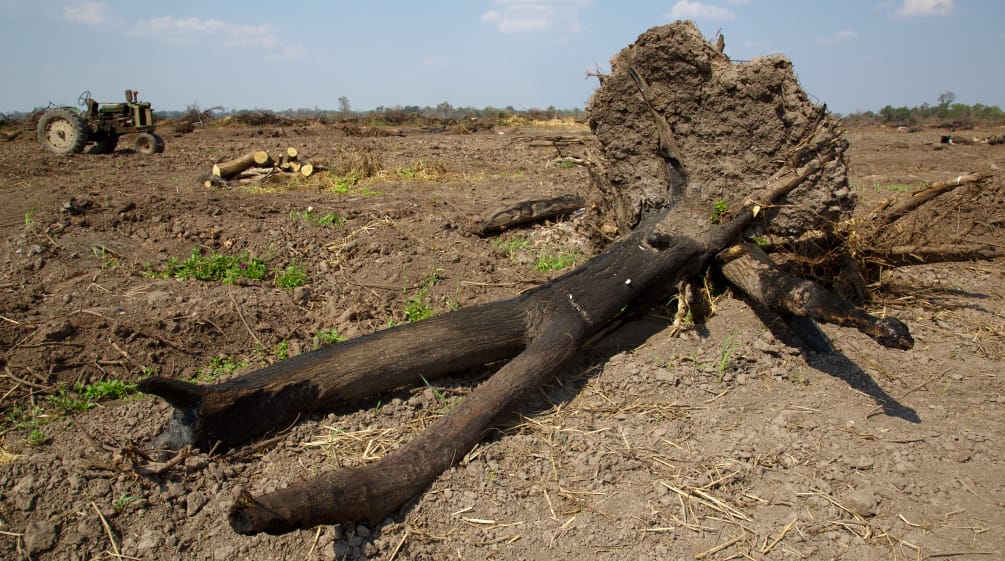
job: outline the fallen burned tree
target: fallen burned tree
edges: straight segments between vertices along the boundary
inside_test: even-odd
[[[678,291],[701,295],[687,287],[712,267],[752,300],[778,313],[855,326],[888,347],[911,348],[907,327],[893,318],[876,318],[856,308],[822,284],[798,278],[744,240],[768,235],[798,242],[807,232],[819,232],[820,247],[839,248],[855,202],[847,185],[843,140],[838,122],[806,98],[783,56],[736,64],[702,38],[691,24],[677,24],[651,30],[616,57],[590,105],[591,126],[600,141],[591,168],[603,217],[625,233],[581,268],[509,300],[475,306],[313,351],[220,384],[201,386],[155,376],[141,382],[141,390],[164,397],[177,411],[159,444],[175,447],[191,444],[204,450],[234,447],[291,423],[305,413],[330,410],[335,404],[470,368],[506,361],[498,370],[419,436],[372,464],[322,475],[259,497],[242,494],[231,509],[230,522],[236,531],[277,533],[320,524],[385,517],[404,504],[472,448],[492,423],[531,390],[555,375],[569,359],[626,320]],[[691,303],[696,322],[703,319],[693,298],[680,298]]]

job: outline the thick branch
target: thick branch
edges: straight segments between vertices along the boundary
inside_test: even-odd
[[[254,372],[214,385],[197,385],[155,376],[139,382],[140,391],[158,395],[176,408],[171,424],[157,442],[163,447],[176,448],[186,443],[207,451],[215,446],[227,449],[292,422],[300,415],[331,408],[339,402],[365,397],[402,386],[418,383],[421,375],[429,379],[511,357],[525,345],[526,327],[520,304],[524,296],[513,300],[462,309],[449,314],[375,333],[299,355]]]
[[[877,231],[930,201],[961,186],[980,181],[986,177],[981,174],[974,173],[959,176],[959,177],[933,183],[924,189],[913,193],[907,199],[887,208],[885,204],[878,208],[871,219],[871,226]]]
[[[939,245],[921,245],[895,246],[885,249],[876,249],[866,252],[863,257],[867,260],[881,263],[893,267],[910,265],[979,260],[987,260],[1005,257],[1005,247],[1001,247],[983,244],[941,244]]]
[[[755,301],[780,314],[802,316],[821,321],[844,326],[853,326],[887,348],[911,349],[914,342],[905,324],[893,317],[878,318],[856,308],[836,294],[814,282],[797,277],[781,269],[758,246],[751,244],[738,244],[718,254],[716,258],[721,270],[727,279]]]
[[[562,363],[575,354],[588,324],[570,309],[554,310],[548,324],[526,349],[468,395],[448,413],[406,444],[375,463],[356,468],[334,471],[256,498],[244,493],[230,511],[230,522],[235,531],[244,534],[287,532],[296,529],[351,520],[381,520],[412,498],[455,462],[464,457],[483,436],[483,432],[497,417],[530,389],[542,384]]]

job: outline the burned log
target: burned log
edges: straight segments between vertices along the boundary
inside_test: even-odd
[[[557,197],[537,200],[521,201],[509,206],[492,211],[479,225],[478,230],[481,235],[486,235],[494,233],[510,228],[530,223],[568,215],[584,207],[585,201],[582,197],[573,195],[564,195]]]

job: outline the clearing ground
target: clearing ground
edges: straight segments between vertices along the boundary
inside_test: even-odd
[[[343,406],[327,416],[306,418],[276,438],[223,454],[194,454],[159,474],[137,475],[128,451],[160,432],[171,412],[163,401],[133,394],[114,401],[85,396],[82,387],[112,381],[133,382],[151,373],[188,380],[215,381],[327,344],[435,313],[505,298],[561,274],[558,265],[587,260],[600,237],[579,226],[592,207],[570,218],[482,239],[472,228],[489,210],[521,200],[567,194],[595,197],[585,169],[557,158],[577,154],[593,139],[585,125],[504,127],[468,134],[405,129],[402,136],[348,136],[338,127],[307,123],[284,127],[198,127],[191,134],[167,134],[164,154],[48,155],[28,133],[0,147],[0,325],[0,558],[77,561],[112,556],[148,560],[517,559],[837,559],[999,559],[1005,554],[1005,263],[1000,261],[905,268],[887,277],[888,292],[871,310],[906,320],[917,342],[911,351],[886,350],[856,331],[824,326],[838,352],[826,356],[804,353],[777,340],[743,300],[721,296],[706,329],[672,337],[660,309],[603,339],[507,419],[474,450],[392,518],[269,536],[240,537],[227,526],[226,513],[241,488],[259,494],[327,470],[370,461],[393,449],[461,399],[485,372],[473,372]],[[971,171],[995,172],[1001,198],[1005,145],[939,144],[940,131],[849,131],[851,181],[863,211],[888,196]],[[276,152],[289,146],[333,169],[349,161],[365,161],[381,171],[358,184],[323,173],[304,181],[208,188],[196,180],[216,163],[260,148]],[[170,278],[169,262],[188,259],[193,250],[263,260],[266,276],[227,283]],[[300,288],[279,287],[290,271],[307,275]],[[548,140],[561,136],[561,154]]]

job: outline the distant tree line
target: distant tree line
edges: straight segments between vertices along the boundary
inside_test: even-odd
[[[939,95],[935,106],[925,102],[919,106],[913,107],[887,105],[877,112],[870,111],[853,113],[842,117],[850,125],[927,126],[957,128],[968,128],[976,126],[1005,126],[1005,113],[998,106],[989,106],[978,103],[971,105],[956,102],[957,97],[955,93],[948,91]]]
[[[183,119],[199,122],[227,117],[249,124],[269,124],[285,121],[312,120],[327,123],[352,123],[364,125],[421,125],[468,120],[488,121],[502,123],[518,120],[538,121],[559,120],[585,121],[585,111],[579,108],[569,109],[559,109],[553,106],[545,108],[516,109],[512,106],[500,107],[456,107],[445,101],[433,106],[410,105],[385,107],[381,106],[371,110],[354,111],[348,98],[338,97],[338,109],[324,109],[316,106],[312,108],[291,108],[277,111],[257,109],[225,109],[221,107],[203,110],[195,103],[183,111],[156,111],[160,119]]]
[[[445,101],[433,106],[408,105],[387,107],[381,106],[371,110],[354,111],[348,98],[343,96],[338,98],[338,107],[334,109],[312,108],[291,108],[277,111],[262,109],[230,109],[220,106],[204,109],[195,102],[183,110],[155,110],[155,119],[196,124],[229,117],[232,121],[252,125],[279,125],[296,121],[310,120],[326,123],[347,123],[376,126],[385,125],[397,126],[408,125],[424,126],[474,120],[496,124],[510,124],[522,121],[540,121],[559,120],[584,122],[587,116],[582,108],[560,109],[555,107],[519,109],[512,106],[500,107],[456,107]],[[33,126],[44,108],[39,108],[31,112],[0,113],[0,126]]]

